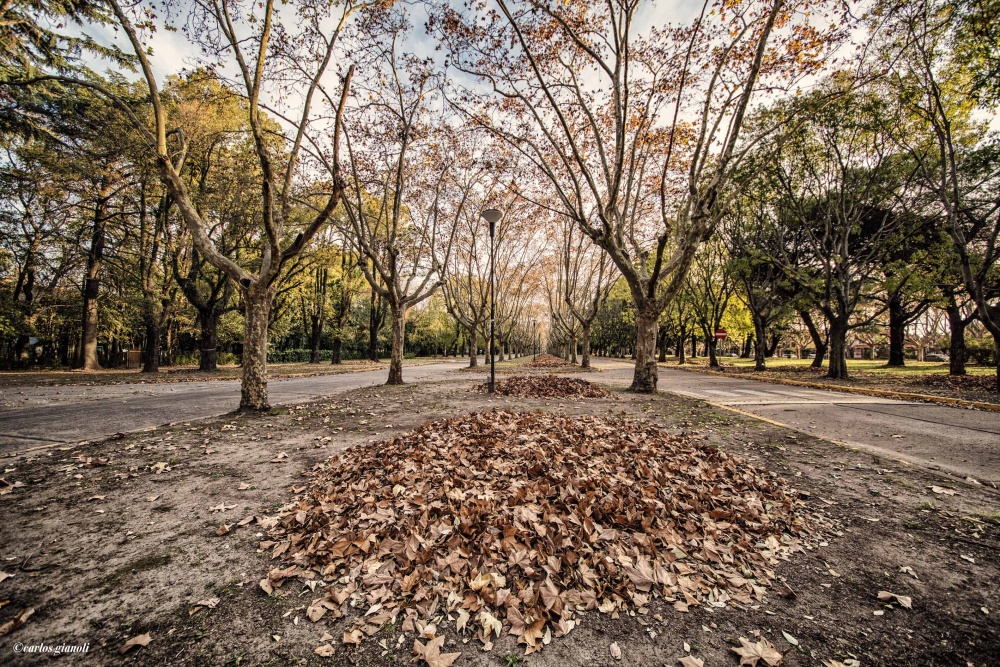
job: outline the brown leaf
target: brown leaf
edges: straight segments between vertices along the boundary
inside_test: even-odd
[[[413,650],[414,654],[428,665],[428,667],[450,667],[462,654],[459,652],[442,654],[441,649],[445,640],[444,635],[430,640],[425,646],[418,640],[414,640]]]
[[[765,637],[756,642],[751,642],[743,637],[738,638],[742,646],[730,649],[741,657],[739,665],[747,665],[753,667],[761,660],[769,667],[775,667],[783,662],[783,654],[775,649]]]
[[[704,660],[690,655],[679,658],[678,660],[683,667],[704,667]]]
[[[14,631],[23,626],[28,619],[34,614],[35,610],[32,607],[24,610],[10,620],[1,625],[0,626],[0,636],[4,636]]]
[[[613,642],[610,646],[610,653],[612,657],[616,660],[622,660],[622,652],[617,642]]]
[[[151,642],[152,638],[150,633],[146,633],[144,634],[135,636],[125,642],[122,647],[119,648],[118,652],[122,654],[126,653],[136,646],[146,647]]]
[[[335,648],[328,643],[319,646],[314,649],[314,653],[322,657],[332,657],[335,653]]]

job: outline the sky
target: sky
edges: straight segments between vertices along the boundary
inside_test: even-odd
[[[147,42],[152,49],[151,64],[160,83],[168,76],[198,65],[200,53],[198,47],[187,38],[182,31],[159,29]],[[636,24],[641,27],[653,25],[660,26],[670,23],[685,24],[692,22],[701,10],[702,2],[697,0],[651,0],[640,7]],[[410,6],[411,20],[415,28],[405,48],[419,56],[439,57],[441,53],[435,53],[435,40],[424,32],[423,26],[427,17],[424,5],[414,1]],[[111,26],[101,25],[89,25],[82,30],[101,43],[107,45],[115,44],[124,51],[132,52],[124,35]],[[85,59],[88,65],[97,71],[114,70],[128,78],[134,80],[138,78],[138,73],[119,70],[114,64],[88,55]],[[1000,132],[1000,115],[980,113],[980,117],[988,122],[991,130]],[[290,4],[281,3],[279,12],[291,13]],[[233,71],[229,75],[234,76],[237,72]]]

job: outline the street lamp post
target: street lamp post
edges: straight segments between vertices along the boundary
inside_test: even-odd
[[[491,208],[482,211],[481,216],[489,223],[490,237],[490,342],[489,346],[490,354],[490,377],[488,385],[488,392],[493,395],[495,388],[495,288],[494,267],[495,245],[495,225],[502,217],[501,211]]]

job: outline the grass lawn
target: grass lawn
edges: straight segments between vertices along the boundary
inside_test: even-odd
[[[888,367],[886,360],[861,360],[847,359],[848,372],[859,371],[867,373],[912,374],[949,374],[949,362],[937,362],[906,360],[904,367]],[[775,370],[809,368],[814,360],[808,359],[790,359],[774,357],[766,360],[768,370]],[[740,358],[723,357],[719,360],[725,366],[729,366],[740,369],[753,369],[755,361],[751,358],[744,359]],[[971,365],[967,365],[966,370],[968,375],[990,375],[995,373],[995,368]],[[699,356],[693,362],[707,365],[707,359]],[[824,361],[824,369],[828,365]]]
[[[967,365],[967,376],[950,376],[948,362],[921,362],[907,360],[904,367],[889,367],[884,360],[848,360],[848,380],[833,380],[826,377],[827,366],[817,369],[811,367],[812,360],[800,359],[770,358],[766,360],[766,370],[756,372],[753,359],[721,357],[721,371],[764,380],[793,380],[825,385],[831,387],[855,387],[911,394],[919,394],[959,399],[982,403],[1000,404],[1000,394],[997,390],[994,367]],[[685,367],[700,370],[708,370],[708,359],[703,356],[686,362]]]

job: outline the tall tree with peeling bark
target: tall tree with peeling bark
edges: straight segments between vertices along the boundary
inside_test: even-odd
[[[593,323],[608,297],[619,275],[607,253],[600,250],[585,235],[580,232],[572,221],[566,221],[562,226],[560,260],[560,271],[564,274],[562,298],[570,314],[580,325],[581,368],[591,368],[591,335]]]
[[[559,203],[560,212],[574,221],[587,236],[608,253],[629,286],[636,309],[636,359],[632,391],[655,392],[657,379],[656,350],[658,316],[678,292],[699,244],[711,235],[720,215],[719,199],[741,154],[738,148],[743,120],[756,91],[765,83],[771,87],[792,86],[800,75],[817,71],[840,32],[816,30],[811,19],[830,25],[831,17],[822,3],[779,0],[705,3],[692,25],[644,27],[638,18],[641,0],[573,1],[555,0],[471,0],[439,6],[429,24],[441,39],[455,68],[476,78],[478,84],[453,92],[454,105],[529,161]]]
[[[142,2],[133,5],[107,0],[108,11],[130,47],[152,108],[152,123],[136,113],[125,101],[101,83],[56,73],[37,76],[27,83],[42,85],[53,82],[88,88],[108,98],[140,133],[167,192],[184,221],[201,256],[239,284],[245,306],[241,410],[269,410],[266,368],[269,318],[279,279],[287,262],[297,256],[326,224],[342,197],[344,185],[340,167],[339,137],[354,67],[346,65],[344,44],[355,14],[383,12],[387,3],[346,0],[333,6],[318,0],[298,0],[286,11],[278,11],[273,0],[251,5],[237,0],[198,0],[176,9],[186,20],[185,35],[200,48],[205,71],[237,73],[235,86],[245,101],[245,111],[260,173],[259,254],[253,264],[243,264],[222,253],[209,234],[211,224],[197,208],[181,169],[189,148],[184,127],[172,125],[154,70],[149,38],[152,31],[171,27],[168,20],[158,18],[152,5]],[[309,199],[311,212],[303,216],[301,201]]]
[[[410,30],[408,13],[400,6],[382,15],[379,30],[370,30],[367,48],[371,60],[357,83],[360,101],[345,128],[345,140],[351,163],[349,185],[344,200],[343,233],[362,260],[359,264],[374,293],[387,304],[391,319],[391,354],[387,385],[402,384],[406,310],[430,297],[441,285],[457,224],[468,202],[468,191],[456,187],[466,166],[474,170],[462,154],[468,147],[460,144],[440,109],[441,73],[431,62],[403,52],[401,45]]]

